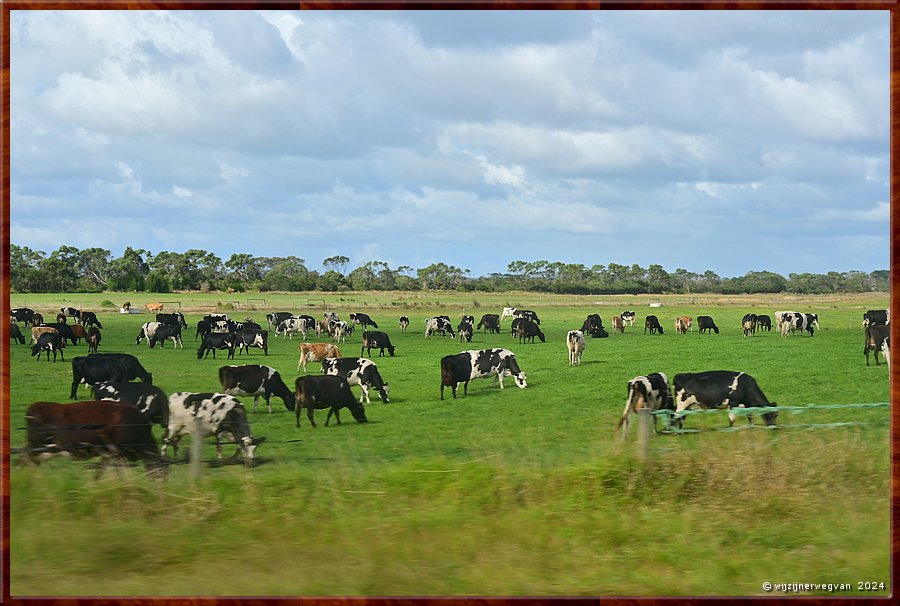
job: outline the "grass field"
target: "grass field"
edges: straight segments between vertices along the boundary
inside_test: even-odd
[[[37,468],[11,468],[10,594],[14,595],[295,595],[720,596],[767,595],[762,583],[849,583],[838,595],[887,595],[890,591],[889,409],[836,409],[779,415],[779,428],[727,432],[726,412],[690,416],[684,424],[698,433],[655,436],[646,463],[636,456],[633,428],[625,442],[614,434],[631,377],[659,370],[667,374],[716,369],[742,370],[754,376],[769,399],[785,405],[889,402],[888,368],[864,365],[861,319],[865,309],[888,307],[888,295],[861,297],[588,297],[469,293],[265,294],[248,306],[251,295],[172,294],[161,300],[181,302],[189,322],[184,351],[133,345],[141,323],[153,317],[102,312],[102,351],[136,353],[164,392],[217,390],[217,369],[227,363],[263,363],[277,368],[291,386],[297,374],[297,341],[271,337],[268,357],[258,350],[231,361],[196,358],[193,325],[221,302],[232,317],[264,320],[265,311],[289,310],[319,317],[324,309],[368,312],[393,339],[397,357],[373,358],[391,387],[391,404],[367,404],[368,425],[357,424],[345,410],[343,425],[324,427],[324,411],[317,413],[318,428],[294,426],[294,416],[275,398],[274,413],[249,413],[253,434],[268,438],[258,449],[259,466],[213,465],[214,447],[205,445],[203,478],[192,484],[187,464],[172,465],[165,481],[146,478],[139,467],[98,477],[90,463],[53,460]],[[87,354],[85,345],[66,349],[66,363],[36,362],[25,346],[11,347],[11,448],[24,445],[23,414],[33,400],[68,401],[72,357]],[[458,351],[498,346],[512,349],[529,380],[527,390],[480,379],[470,384],[468,397],[439,399],[439,358]],[[508,334],[476,334],[471,344],[438,337],[424,340],[423,319],[445,311],[456,323],[462,313],[498,313],[507,303],[538,311],[548,342],[521,345]],[[589,339],[581,367],[568,367],[563,337],[590,313],[600,313],[605,323],[624,308],[658,315],[667,333],[645,337],[638,325],[608,339]],[[813,338],[765,333],[744,339],[738,326],[743,313],[771,313],[783,309],[819,313],[821,329]],[[101,312],[100,302],[144,304],[160,297],[105,293],[101,295],[11,295],[11,307],[26,305],[46,314],[68,304]],[[721,329],[720,335],[673,334],[676,315],[712,315]],[[345,356],[360,355],[358,331],[341,348]],[[396,321],[402,313],[412,318],[409,334],[401,335]],[[884,582],[882,591],[858,591],[857,582]],[[852,426],[812,427],[849,421]]]

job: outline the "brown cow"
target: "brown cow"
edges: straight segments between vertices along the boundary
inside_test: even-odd
[[[298,347],[300,353],[300,357],[298,362],[297,371],[302,367],[305,373],[308,362],[317,362],[329,357],[339,358],[343,357],[339,349],[336,345],[329,343],[301,343]]]
[[[613,329],[614,329],[614,333],[617,332],[624,334],[625,330],[625,323],[623,319],[620,315],[616,315],[618,316],[613,316],[611,320]]]

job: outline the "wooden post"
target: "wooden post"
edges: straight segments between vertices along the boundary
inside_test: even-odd
[[[637,435],[637,449],[638,457],[641,461],[646,462],[648,458],[650,436],[651,430],[652,414],[650,408],[642,408],[637,411],[639,421]]]
[[[195,417],[192,435],[191,455],[190,466],[190,474],[192,482],[196,482],[200,479],[202,466],[202,450],[203,440],[202,436],[201,423],[200,419]]]

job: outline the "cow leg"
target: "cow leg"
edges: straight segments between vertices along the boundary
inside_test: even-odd
[[[315,422],[314,415],[314,407],[310,405],[307,409],[307,415],[310,422],[315,429],[317,426]],[[298,417],[298,428],[299,426],[299,415]]]

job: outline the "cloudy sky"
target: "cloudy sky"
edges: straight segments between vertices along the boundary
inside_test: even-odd
[[[505,269],[513,260],[652,265],[734,276],[761,269],[787,273],[885,269],[889,267],[889,15],[888,11],[551,12],[11,11],[11,241],[50,253],[64,243],[81,248],[102,246],[119,257],[126,246],[179,252],[200,247],[226,259],[233,253],[302,257],[313,270],[331,255],[350,257],[350,268],[373,260],[419,268],[440,260],[480,275]]]

